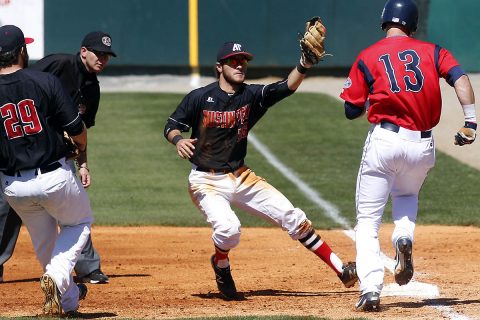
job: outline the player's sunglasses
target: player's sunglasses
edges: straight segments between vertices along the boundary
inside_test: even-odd
[[[226,64],[233,68],[236,68],[241,65],[243,67],[247,66],[248,65],[248,61],[245,57],[241,56],[237,56],[235,57],[231,57],[224,60],[224,64]]]

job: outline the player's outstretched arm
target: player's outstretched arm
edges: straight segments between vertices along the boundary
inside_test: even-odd
[[[473,143],[476,137],[477,122],[476,118],[475,101],[474,92],[469,79],[467,75],[463,75],[455,81],[454,86],[457,97],[459,101],[462,106],[465,119],[465,123],[463,127],[459,129],[459,130],[455,136],[454,144],[461,146]]]
[[[183,159],[189,159],[194,154],[193,150],[195,149],[195,145],[198,139],[184,139],[180,132],[181,131],[176,129],[169,132],[167,137],[168,141],[176,146],[177,154]]]

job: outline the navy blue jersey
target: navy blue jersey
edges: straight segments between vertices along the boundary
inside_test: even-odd
[[[68,93],[73,100],[76,106],[84,105],[86,109],[81,115],[87,129],[95,125],[95,120],[99,105],[100,97],[100,88],[98,79],[96,73],[90,73],[82,62],[79,54],[50,54],[29,67],[31,69],[50,73],[58,77]]]
[[[194,90],[184,97],[181,103],[167,121],[164,133],[166,137],[172,129],[177,129],[183,132],[187,132],[192,129],[191,138],[199,139],[195,146],[194,155],[189,159],[192,163],[200,167],[212,169],[218,169],[235,170],[243,165],[247,150],[247,137],[248,133],[269,108],[277,102],[293,93],[287,86],[287,79],[269,85],[243,84],[236,93],[229,95],[220,88],[218,81],[204,87]]]
[[[31,169],[47,165],[65,156],[66,150],[62,138],[64,131],[72,135],[79,135],[83,129],[83,123],[73,102],[58,79],[52,75],[27,69],[22,69],[13,73],[0,75],[0,170],[9,172],[26,169]]]

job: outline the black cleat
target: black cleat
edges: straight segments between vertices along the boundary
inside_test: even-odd
[[[82,283],[78,283],[77,286],[79,290],[79,300],[84,300],[86,298],[88,291],[87,287],[86,285]]]
[[[395,280],[397,284],[401,285],[405,285],[409,283],[413,276],[414,271],[412,257],[412,241],[406,237],[402,237],[397,240],[396,245],[396,261],[394,273],[395,273]]]
[[[354,262],[349,262],[343,265],[343,270],[342,274],[338,276],[346,288],[349,288],[353,286],[358,281],[358,277],[356,271],[356,263]]]
[[[358,301],[355,306],[356,310],[360,310],[368,312],[378,312],[380,309],[380,294],[376,292],[367,292],[360,296],[360,298]]]
[[[237,298],[237,292],[234,281],[232,277],[230,267],[222,268],[219,267],[215,264],[214,259],[215,255],[212,255],[211,260],[211,264],[215,274],[217,286],[222,295],[228,299],[232,300]]]

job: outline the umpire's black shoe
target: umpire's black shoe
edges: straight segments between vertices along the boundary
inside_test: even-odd
[[[100,269],[96,269],[98,270],[95,270],[89,274],[83,277],[78,277],[78,282],[88,283],[95,284],[105,284],[109,282],[109,280],[108,276],[103,273]]]
[[[356,310],[360,310],[368,312],[375,311],[375,312],[380,310],[380,294],[376,292],[367,292],[360,296],[360,297],[358,301],[355,306]]]
[[[231,300],[237,298],[237,292],[234,281],[232,277],[230,267],[221,268],[216,265],[214,261],[215,255],[212,255],[211,260],[211,264],[215,274],[217,286],[222,295]]]
[[[412,257],[412,241],[406,237],[402,237],[397,240],[396,245],[396,253],[395,276],[395,280],[397,284],[401,285],[405,285],[409,283],[413,276],[414,271]]]
[[[346,288],[350,288],[351,287],[358,281],[358,277],[356,271],[356,263],[354,262],[349,262],[343,265],[343,273],[338,276]]]
[[[0,265],[0,283],[4,282],[3,281],[3,278],[4,266],[2,265]]]

